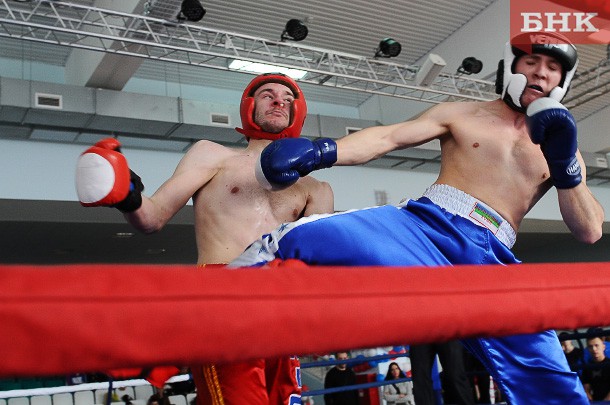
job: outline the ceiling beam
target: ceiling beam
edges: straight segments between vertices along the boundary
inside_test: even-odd
[[[114,90],[122,90],[126,84],[143,62],[143,58],[134,58],[111,53],[102,53],[84,49],[74,48],[66,61],[65,72],[65,79],[67,84]],[[115,5],[121,6],[121,12],[138,13],[142,12],[143,8],[141,4],[141,0],[124,0]],[[108,5],[108,0],[97,0],[96,5],[102,7]],[[120,45],[110,43],[110,47],[116,47]],[[103,32],[103,28],[98,31]]]
[[[290,42],[281,42],[204,28],[199,26],[140,15],[59,1],[43,0],[28,3],[0,0],[0,36],[72,47],[77,49],[101,52],[107,54],[166,61],[222,70],[230,70],[229,63],[235,59],[299,69],[307,71],[307,75],[300,81],[314,84],[431,103],[438,103],[449,100],[459,101],[466,100],[486,101],[497,98],[494,83],[457,74],[439,73],[428,86],[417,86],[416,76],[422,67],[406,65],[334,51],[300,45]]]

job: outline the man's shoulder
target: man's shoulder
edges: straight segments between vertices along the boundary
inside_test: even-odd
[[[449,121],[460,120],[464,118],[489,113],[499,109],[503,106],[495,101],[473,101],[461,102],[455,101],[457,102],[447,102],[438,104],[430,109],[429,111],[437,116]]]
[[[212,141],[206,140],[199,140],[192,145],[189,149],[187,153],[191,155],[204,156],[211,158],[220,159],[233,156],[237,156],[244,153],[245,148],[238,148],[228,147]]]
[[[194,149],[198,150],[200,149],[205,150],[228,151],[237,151],[241,149],[236,148],[228,147],[219,143],[209,140],[204,139],[195,142],[190,149]]]

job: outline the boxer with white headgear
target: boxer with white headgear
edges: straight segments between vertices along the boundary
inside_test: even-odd
[[[556,101],[561,102],[565,96],[578,66],[578,57],[576,47],[565,37],[558,33],[525,33],[514,37],[505,45],[504,54],[504,59],[499,62],[496,80],[496,91],[509,106],[517,111],[525,112],[525,108],[521,104],[521,97],[527,84],[527,78],[522,74],[515,72],[515,66],[518,59],[524,55],[541,54],[553,57],[560,63],[563,70],[562,78],[558,86],[552,89],[548,96]]]
[[[511,250],[524,217],[550,189],[556,189],[560,215],[578,241],[594,244],[601,236],[604,210],[586,185],[586,167],[578,149],[575,119],[561,103],[576,69],[577,59],[575,48],[557,37],[541,35],[516,38],[507,48],[501,98],[484,102],[449,102],[437,104],[415,118],[394,124],[367,128],[341,138],[283,139],[275,141],[263,150],[259,165],[265,186],[276,189],[287,186],[311,171],[338,165],[361,165],[393,151],[418,146],[434,140],[439,141],[441,161],[437,179],[420,197],[396,206],[387,205],[304,219],[283,226],[257,240],[231,266],[259,265],[271,261],[294,259],[321,266],[434,266],[503,264],[514,265],[520,263]],[[534,334],[494,338],[478,337],[462,341],[485,365],[510,404],[560,404],[585,405],[589,402],[576,373],[571,373],[554,330]],[[429,371],[413,368],[415,403],[420,403],[419,395],[427,390],[417,382],[430,377]]]

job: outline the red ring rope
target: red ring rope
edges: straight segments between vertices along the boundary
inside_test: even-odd
[[[606,262],[500,266],[467,266],[432,268],[330,268],[224,269],[199,270],[189,266],[81,265],[61,266],[0,266],[0,357],[2,361],[0,376],[51,375],[126,367],[215,363],[292,354],[323,353],[339,349],[422,343],[482,335],[495,336],[610,324],[610,265]]]

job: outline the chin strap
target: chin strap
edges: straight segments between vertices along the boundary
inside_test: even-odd
[[[272,141],[283,138],[288,138],[289,136],[283,133],[273,133],[257,130],[249,130],[235,127],[235,130],[240,133],[244,135],[246,138],[251,139],[249,138],[259,139],[272,140]]]
[[[517,106],[513,101],[511,97],[507,95],[504,96],[503,100],[511,109],[520,113],[525,113],[526,111],[526,109],[522,107]]]

